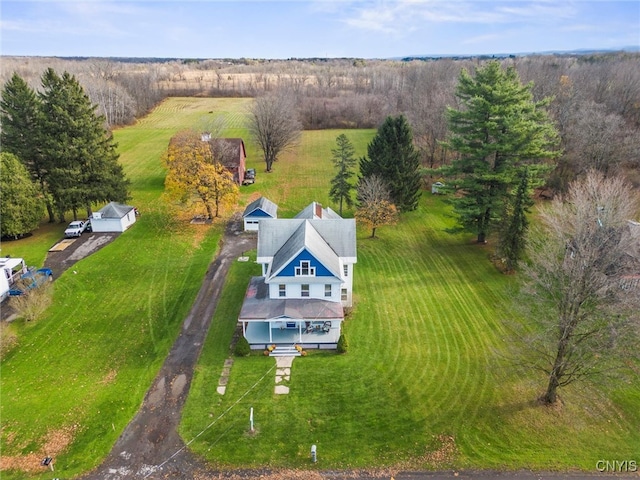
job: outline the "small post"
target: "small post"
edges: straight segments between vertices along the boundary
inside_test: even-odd
[[[317,449],[315,444],[311,446],[311,459],[313,463],[316,463],[317,461]]]
[[[250,412],[250,432],[252,433],[254,432],[254,428],[253,411],[253,407],[251,407]]]

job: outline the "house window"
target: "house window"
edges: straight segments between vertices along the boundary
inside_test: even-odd
[[[279,284],[279,297],[286,297],[286,285],[284,284]]]
[[[301,297],[309,297],[309,284],[302,284],[301,287]]]
[[[331,297],[332,295],[332,285],[330,284],[325,284],[325,297]]]
[[[343,265],[343,273],[344,277],[347,277],[348,276],[348,272],[349,270],[348,265],[344,264],[346,265]]]
[[[341,300],[343,301],[347,301],[348,299],[347,289],[346,288],[342,288],[344,289],[341,289]]]
[[[311,261],[305,260],[301,260],[299,266],[295,268],[295,276],[315,276],[315,267],[311,267],[310,262]]]

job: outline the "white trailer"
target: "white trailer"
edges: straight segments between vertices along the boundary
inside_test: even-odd
[[[22,258],[4,257],[0,257],[0,300],[4,300],[8,295],[11,288],[16,281],[21,278],[21,276],[28,272],[26,264]]]

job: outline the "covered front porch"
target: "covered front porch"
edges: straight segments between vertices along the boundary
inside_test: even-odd
[[[241,321],[243,333],[253,350],[265,349],[270,345],[290,346],[296,344],[308,349],[332,349],[336,348],[340,333],[341,320],[307,321],[303,320],[283,319],[276,319],[265,321]]]

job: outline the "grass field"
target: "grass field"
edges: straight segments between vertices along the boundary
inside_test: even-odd
[[[253,262],[233,264],[202,355],[183,417],[182,433],[187,442],[204,430],[191,448],[218,466],[323,468],[380,467],[401,468],[528,468],[594,470],[598,459],[637,460],[640,437],[640,387],[638,383],[610,389],[587,386],[562,392],[567,404],[561,411],[542,409],[532,401],[541,390],[542,378],[514,376],[500,358],[513,316],[507,290],[514,278],[501,275],[491,266],[485,249],[471,243],[471,238],[443,233],[452,221],[442,200],[425,193],[418,210],[404,216],[398,226],[379,228],[377,241],[368,239],[369,231],[359,231],[354,287],[356,306],[344,326],[350,345],[349,354],[314,353],[293,363],[290,395],[274,396],[273,360],[259,355],[235,360],[226,394],[220,397],[215,390],[249,276],[258,273]],[[219,242],[221,226],[197,227],[173,220],[160,198],[165,175],[159,159],[173,133],[221,114],[228,118],[228,135],[247,137],[241,121],[248,99],[179,99],[169,99],[138,124],[115,132],[123,164],[132,184],[133,201],[142,213],[137,224],[114,242],[80,263],[56,280],[54,304],[44,318],[32,324],[19,324],[19,344],[1,361],[2,468],[38,466],[44,452],[55,455],[57,475],[67,479],[98,464],[135,413],[189,309]],[[266,174],[255,147],[248,141],[248,166],[258,169],[257,184],[243,188],[240,207],[262,194],[279,204],[279,216],[290,217],[314,199],[328,206],[328,182],[333,172],[329,157],[339,131],[305,131],[298,146],[274,164],[274,173]],[[41,229],[32,238],[4,244],[2,253],[35,258],[28,263],[38,265],[65,226]],[[346,131],[361,157],[373,131]],[[248,411],[254,407],[257,435],[248,435]],[[318,445],[318,463],[313,467],[308,460],[311,443]],[[23,479],[24,471],[2,471],[2,478]],[[29,478],[51,478],[51,474],[32,473]]]
[[[378,468],[402,468],[580,469],[594,472],[597,461],[604,458],[637,458],[640,441],[640,385],[621,385],[619,389],[600,389],[592,385],[565,389],[562,394],[566,403],[562,411],[543,408],[534,401],[544,387],[543,377],[517,377],[504,355],[511,334],[510,323],[517,320],[510,293],[516,277],[500,275],[488,259],[491,250],[474,244],[472,236],[447,234],[445,230],[453,224],[443,200],[425,193],[417,211],[404,215],[398,226],[380,228],[378,240],[370,240],[368,231],[358,230],[358,262],[355,268],[355,307],[344,328],[351,347],[347,356],[316,352],[293,363],[289,396],[274,395],[274,361],[261,355],[235,359],[226,395],[217,395],[216,388],[225,355],[220,339],[230,336],[249,277],[260,273],[254,265],[235,265],[225,292],[226,296],[214,318],[216,329],[209,336],[183,417],[182,434],[186,441],[200,435],[190,447],[218,467]],[[277,163],[267,181],[259,185],[261,192],[280,205],[284,216],[292,216],[314,198],[327,205],[328,179],[334,174],[325,154],[333,148],[337,132],[305,132],[300,148]],[[351,137],[360,155],[365,154],[370,132],[352,132]],[[249,435],[249,409],[254,408],[257,434]],[[309,453],[312,443],[318,446],[319,463],[311,466]]]
[[[54,303],[43,318],[32,324],[13,322],[19,342],[2,360],[1,437],[2,469],[23,468],[33,472],[33,478],[50,478],[50,474],[38,475],[40,461],[46,454],[55,456],[57,472],[66,478],[94,467],[104,458],[123,429],[136,412],[148,387],[162,363],[199,289],[202,278],[217,249],[222,230],[220,223],[211,227],[195,226],[173,220],[160,196],[163,190],[164,173],[160,160],[172,135],[178,130],[198,125],[213,110],[237,118],[247,104],[246,100],[198,100],[170,99],[137,125],[114,132],[125,171],[132,183],[132,201],[142,213],[136,225],[109,245],[76,265],[57,279],[54,285]],[[41,265],[49,247],[61,238],[65,225],[44,225],[31,238],[2,244],[2,254],[25,257],[29,264]],[[25,471],[2,471],[2,478],[25,478]]]

